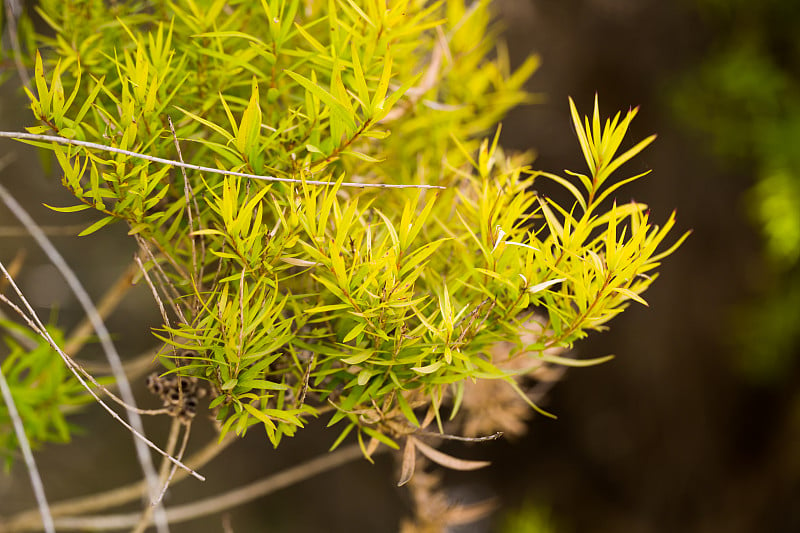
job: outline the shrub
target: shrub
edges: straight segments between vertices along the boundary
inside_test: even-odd
[[[573,123],[589,170],[566,177],[530,169],[531,155],[504,153],[497,123],[511,107],[531,101],[523,86],[538,64],[534,57],[512,71],[503,47],[495,48],[488,2],[365,2],[229,1],[119,2],[43,0],[37,10],[55,34],[38,38],[33,87],[27,90],[36,122],[27,141],[55,153],[65,186],[78,202],[59,211],[95,210],[102,217],[80,234],[89,235],[112,223],[124,223],[138,243],[142,278],[153,288],[164,322],[154,333],[166,371],[149,379],[168,412],[188,425],[205,390],[222,436],[259,426],[275,447],[315,417],[330,413],[333,448],[352,435],[369,458],[379,443],[396,449],[403,445],[401,483],[412,477],[417,452],[448,467],[480,467],[444,455],[422,442],[428,427],[478,438],[499,431],[518,431],[527,414],[512,406],[526,404],[543,413],[531,398],[531,382],[554,366],[581,366],[606,359],[577,360],[562,353],[592,330],[601,330],[649,287],[660,261],[681,243],[660,247],[675,222],[672,215],[661,228],[651,223],[646,204],[613,200],[619,188],[645,174],[618,179],[615,172],[654,140],[654,135],[618,154],[635,109],[601,122],[597,100],[592,114],[583,120],[570,100]],[[544,179],[568,190],[572,204],[562,205],[534,190]]]

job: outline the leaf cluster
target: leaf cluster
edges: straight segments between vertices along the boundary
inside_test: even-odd
[[[82,233],[89,234],[112,222],[123,221],[138,240],[170,315],[155,335],[165,342],[164,362],[171,370],[207,380],[223,434],[261,425],[274,446],[322,411],[334,411],[329,423],[344,425],[334,447],[354,430],[367,454],[369,438],[396,447],[394,440],[417,430],[421,411],[438,422],[457,413],[466,380],[501,379],[520,392],[517,376],[546,363],[583,364],[551,353],[602,327],[647,288],[661,259],[676,249],[659,247],[674,224],[674,216],[661,228],[651,223],[645,204],[607,205],[615,190],[640,176],[615,181],[611,175],[653,140],[649,138],[617,155],[635,111],[600,123],[598,104],[583,122],[572,104],[573,120],[589,172],[565,177],[529,169],[529,156],[506,154],[499,145],[499,128],[493,138],[481,139],[511,107],[532,99],[521,87],[537,66],[534,58],[512,72],[502,47],[492,59],[494,36],[488,2],[358,1],[299,2],[290,0],[253,2],[181,0],[106,4],[88,0],[42,0],[39,11],[55,32],[55,38],[41,38],[45,53],[35,56],[35,91],[28,92],[38,125],[28,129],[222,169],[296,180],[290,183],[186,171],[125,155],[38,142],[56,153],[65,185],[80,203],[60,211],[96,210],[104,216]],[[573,205],[562,206],[533,190],[538,179],[554,180],[575,196]],[[368,184],[381,182],[442,185],[441,192],[344,187],[345,181]],[[523,345],[520,332],[533,315],[544,317],[535,342]],[[489,349],[503,339],[517,343],[511,353],[496,357]],[[517,356],[530,361],[511,372],[502,363]]]
[[[66,415],[80,406],[91,402],[92,398],[75,379],[60,357],[47,342],[29,330],[15,323],[3,320],[1,325],[27,341],[25,347],[9,335],[2,338],[10,351],[3,361],[1,370],[7,381],[17,410],[22,420],[27,438],[32,448],[37,448],[47,442],[61,443],[70,442],[70,436],[77,428],[66,420]],[[14,458],[13,453],[18,447],[16,438],[7,406],[3,402],[0,406],[0,452],[3,456],[6,468],[10,468]],[[57,329],[51,327],[50,332],[57,342],[63,341],[63,337]],[[28,343],[36,346],[31,348]]]

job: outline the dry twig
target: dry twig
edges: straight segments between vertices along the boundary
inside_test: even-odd
[[[71,139],[50,135],[42,135],[19,132],[0,131],[0,137],[21,140],[31,140],[78,146],[85,148],[121,154],[153,162],[204,172],[234,176],[264,181],[327,186],[334,186],[337,182],[313,180],[303,180],[230,171],[201,166],[143,154],[96,143]],[[418,184],[393,184],[371,183],[341,182],[339,186],[361,188],[391,188],[402,189],[407,188],[430,189],[445,189],[441,186]]]

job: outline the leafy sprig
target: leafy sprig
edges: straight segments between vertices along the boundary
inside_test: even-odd
[[[665,249],[663,243],[675,224],[674,214],[662,227],[652,224],[644,203],[608,204],[616,190],[643,175],[616,179],[619,168],[653,141],[651,136],[617,155],[636,110],[601,123],[597,100],[591,118],[582,119],[570,100],[573,122],[589,171],[562,176],[530,169],[529,156],[504,153],[495,124],[513,106],[533,100],[522,88],[538,64],[534,57],[512,72],[503,48],[490,60],[494,39],[488,2],[340,1],[304,4],[291,0],[253,2],[187,0],[106,6],[74,0],[43,0],[39,9],[57,36],[40,39],[51,51],[35,57],[35,90],[27,91],[37,123],[29,132],[68,140],[67,144],[29,141],[54,152],[63,173],[62,183],[80,203],[61,211],[95,210],[103,217],[81,233],[86,236],[113,222],[125,223],[141,245],[144,267],[159,274],[161,294],[173,310],[155,334],[164,344],[161,358],[170,371],[207,381],[222,435],[260,425],[274,446],[304,426],[309,417],[333,411],[329,424],[342,424],[335,446],[354,431],[366,456],[377,441],[391,446],[435,420],[440,428],[459,412],[467,381],[504,381],[537,410],[519,386],[519,376],[545,364],[580,365],[599,361],[571,359],[554,353],[606,324],[632,301],[641,302],[661,259],[673,252],[686,235]],[[561,205],[533,190],[541,178],[553,180],[571,192],[573,205]],[[346,187],[381,183],[444,188],[440,190],[386,190]],[[499,355],[495,346],[509,340],[513,347]],[[266,174],[279,180],[250,180]]]

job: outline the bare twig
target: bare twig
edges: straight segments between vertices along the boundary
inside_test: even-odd
[[[38,342],[34,339],[20,331],[14,328],[5,326],[3,328],[7,334],[11,337],[23,347],[30,351],[34,349],[38,346]],[[7,269],[12,276],[16,276],[21,270],[25,254],[23,250],[19,250]],[[6,279],[0,279],[0,294],[4,293],[7,285]],[[8,320],[5,314],[0,308],[0,320]]]
[[[75,274],[58,251],[38,227],[36,223],[24,209],[2,185],[0,185],[0,196],[6,205],[29,231],[33,238],[45,253],[50,261],[60,272],[83,308],[97,335],[104,353],[109,363],[119,391],[127,411],[127,416],[131,426],[139,433],[144,435],[144,427],[139,413],[136,408],[136,401],[119,355],[109,333],[92,300]],[[145,444],[138,439],[134,439],[137,458],[154,497],[158,492],[157,474],[150,455]],[[168,533],[168,528],[162,508],[155,510],[155,522],[159,533]]]
[[[86,148],[121,154],[145,160],[204,172],[234,176],[265,181],[326,186],[335,186],[336,182],[313,180],[305,180],[252,174],[211,168],[138,153],[92,142],[82,141],[49,135],[42,135],[19,132],[0,131],[0,137],[21,140],[32,140],[79,146]],[[430,189],[445,189],[441,186],[417,184],[392,184],[370,183],[340,182],[339,186],[361,188],[392,188],[403,189],[407,188]]]
[[[81,375],[80,368],[56,343],[34,310],[0,260],[0,270],[9,281],[13,289],[22,302],[28,313],[23,311],[0,293],[0,300],[16,311],[32,330],[44,338],[48,343],[61,357],[64,362],[79,382],[110,415],[138,438],[160,454],[167,457],[181,467],[187,469],[194,477],[205,482],[205,478],[176,459],[169,456],[155,444],[125,421],[98,396]],[[87,379],[96,387],[101,388],[100,384],[92,377],[88,375]]]
[[[188,504],[167,509],[167,518],[171,524],[178,523],[217,513],[267,495],[325,472],[363,456],[359,446],[355,444],[315,458],[267,477],[263,479],[225,493]],[[59,530],[111,530],[128,529],[136,525],[140,516],[138,512],[125,514],[56,518],[55,523]],[[8,531],[22,531],[39,530],[29,527],[23,528],[8,528]],[[383,447],[377,453],[388,450],[387,446]]]
[[[146,492],[147,488],[144,480],[117,488],[56,503],[50,505],[51,515],[56,516],[78,515],[83,513],[112,508],[141,498]],[[195,469],[205,466],[237,439],[235,433],[230,433],[221,441],[215,438],[209,443],[189,458],[186,463]],[[36,509],[24,511],[8,519],[4,524],[0,524],[0,531],[10,532],[19,531],[42,530],[41,519]],[[178,482],[188,477],[189,473],[184,470],[179,470],[174,477],[173,484]]]
[[[131,533],[144,533],[153,515],[154,510],[161,501],[167,488],[167,478],[170,472],[170,466],[174,466],[169,461],[164,460],[160,466],[158,477],[159,485],[164,487],[155,498],[151,498],[151,505],[146,506],[140,517],[139,521],[133,529]],[[181,425],[177,418],[173,418],[169,433],[165,450],[170,455],[175,455],[175,448],[176,448]],[[182,456],[181,452],[176,457],[181,460]]]
[[[498,431],[490,435],[479,437],[468,437],[424,431],[418,431],[416,435],[438,438],[448,440],[453,440],[467,442],[483,442],[497,440],[503,436],[503,432]]]
[[[22,452],[33,488],[42,522],[44,531],[55,533],[55,527],[44,490],[43,484],[34,459],[29,442],[26,435],[23,423],[16,408],[13,396],[1,368],[0,369],[0,390],[10,418],[11,418],[19,446]]]
[[[196,229],[192,212],[192,200],[194,200],[194,206],[197,211],[198,220],[199,222],[199,209],[188,179],[185,168],[181,166],[181,171],[184,183],[184,193],[186,205],[186,211],[189,223],[191,245],[192,251],[192,259],[193,273],[196,277],[198,286],[202,283],[202,274],[198,267],[196,245],[195,241],[196,237],[194,233]],[[167,116],[169,126],[171,131],[180,163],[184,162],[180,146],[171,117]]]
[[[22,52],[17,31],[17,20],[21,14],[21,7],[18,0],[5,0],[5,6],[9,36],[13,52],[15,65],[21,82],[27,88],[31,89],[31,80],[25,67],[22,60]]]
[[[164,461],[161,476],[162,488],[157,500],[154,504],[161,502],[166,493],[177,470],[177,468],[174,464],[170,465],[167,461]],[[182,424],[177,417],[173,421],[173,427],[181,428],[181,426],[185,427],[184,433],[180,450],[178,452],[177,457],[181,459],[187,447],[191,428],[191,423]],[[168,476],[164,469],[171,466]]]
[[[188,323],[178,303],[180,299],[180,295],[163,269],[145,240],[137,234],[135,237],[141,249],[145,251],[153,265],[157,280],[161,288],[163,293],[169,300],[178,318],[185,323]],[[176,263],[171,255],[165,254],[164,256],[173,266],[178,274],[184,278],[189,278],[188,274],[182,271],[181,267]],[[145,273],[146,269],[141,271]]]
[[[132,281],[135,274],[138,270],[136,264],[131,264],[118,278],[116,282],[106,291],[103,297],[96,306],[97,312],[102,319],[107,318],[122,300],[127,293],[133,286]],[[71,354],[75,354],[79,352],[94,329],[92,323],[87,315],[74,329],[67,337],[65,342],[64,351]]]
[[[143,277],[150,288],[154,298],[159,308],[165,326],[170,327],[170,322],[163,304],[160,297],[141,260],[137,254],[134,258],[135,262],[142,273]]]

